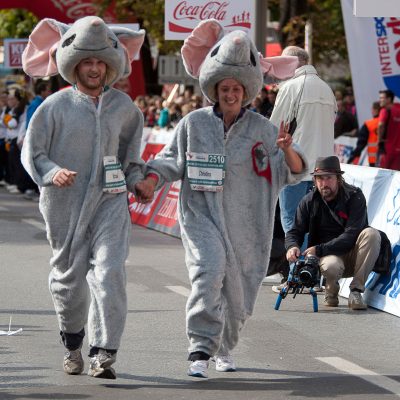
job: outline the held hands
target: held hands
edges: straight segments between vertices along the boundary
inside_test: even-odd
[[[153,200],[154,196],[154,193],[157,182],[154,178],[150,177],[146,177],[144,180],[140,181],[135,185],[136,195],[136,200],[140,203],[144,204],[149,203]]]
[[[284,151],[290,147],[293,141],[292,137],[289,133],[289,123],[285,123],[281,121],[276,143],[278,147]]]
[[[71,186],[74,184],[75,178],[77,174],[77,172],[69,170],[65,168],[60,170],[54,175],[52,180],[54,185],[60,188]]]

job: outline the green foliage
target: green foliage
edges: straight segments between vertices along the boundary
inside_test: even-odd
[[[27,38],[31,32],[38,21],[37,17],[29,11],[22,9],[2,9],[0,12],[0,39],[9,38]]]
[[[287,41],[286,45],[304,43],[304,32],[305,24],[307,20],[311,21],[313,31],[312,38],[313,58],[314,62],[320,62],[328,65],[334,62],[339,58],[343,60],[347,60],[348,56],[340,1],[336,0],[308,0],[308,13],[296,16],[290,19],[283,29],[288,35]]]

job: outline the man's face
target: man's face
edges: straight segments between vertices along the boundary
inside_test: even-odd
[[[107,67],[104,62],[94,57],[90,57],[85,59],[80,62],[76,68],[77,83],[80,90],[87,94],[93,95],[94,92],[97,92],[104,87],[106,79],[106,71]]]
[[[379,96],[379,102],[381,107],[387,107],[390,103],[390,98],[387,97],[385,93],[380,93]]]
[[[336,198],[339,188],[338,177],[334,174],[315,176],[315,182],[316,186],[322,197],[326,201],[330,201]]]

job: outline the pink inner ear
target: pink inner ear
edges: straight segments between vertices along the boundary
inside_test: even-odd
[[[57,66],[54,60],[53,55],[57,48],[61,37],[59,30],[48,20],[42,20],[36,27],[31,34],[29,38],[28,44],[23,53],[22,58],[23,70],[29,75],[33,77],[42,77],[54,75],[58,73]]]
[[[181,50],[182,57],[187,71],[192,77],[198,77],[200,72],[201,65],[212,47],[220,40],[223,35],[223,28],[216,20],[208,20],[200,23],[192,32],[190,36],[186,38],[183,46]]]
[[[127,54],[130,62],[132,62],[136,56],[137,55],[138,55],[141,47],[144,41],[144,33],[143,35],[134,37],[129,36],[119,35],[118,38],[126,51]]]
[[[260,62],[261,68],[263,73],[271,76],[281,80],[287,79],[293,76],[298,65],[298,58],[293,56],[283,56],[269,57],[263,58],[260,53]]]

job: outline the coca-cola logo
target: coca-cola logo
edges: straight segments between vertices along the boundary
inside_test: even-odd
[[[87,0],[51,0],[55,7],[62,11],[68,19],[76,20],[85,16],[92,15],[96,15],[98,11],[98,6]],[[107,21],[108,20],[112,21],[114,19],[108,15],[103,18]]]
[[[203,20],[213,18],[221,21],[225,19],[227,10],[226,9],[230,2],[225,2],[211,1],[203,5],[188,5],[187,1],[181,1],[175,8],[173,12],[173,16],[175,20],[182,20],[186,19],[193,20]]]

